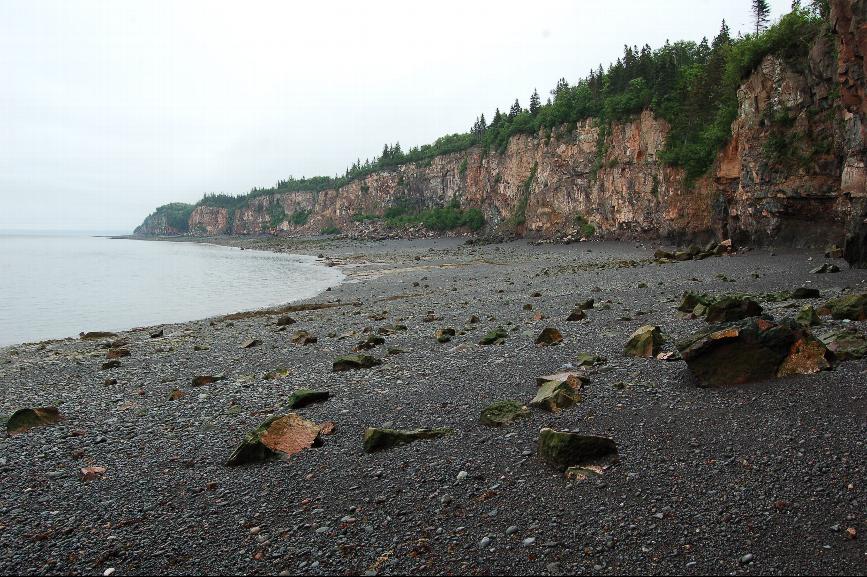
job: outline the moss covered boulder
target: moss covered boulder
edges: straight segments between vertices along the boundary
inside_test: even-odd
[[[706,307],[710,305],[712,301],[707,295],[694,293],[695,292],[687,291],[682,295],[681,301],[677,308],[678,311],[689,313],[693,313],[694,309],[699,305]]]
[[[544,461],[557,468],[564,471],[571,467],[575,467],[617,457],[617,447],[615,442],[607,437],[580,434],[576,433],[556,431],[549,428],[545,428],[540,431],[538,446],[538,454]]]
[[[859,359],[867,356],[867,338],[854,328],[827,332],[818,337],[835,356],[836,360],[843,361]]]
[[[796,322],[804,327],[816,326],[822,323],[815,309],[810,305],[804,305],[795,318]]]
[[[333,372],[340,372],[363,369],[368,369],[382,364],[381,360],[371,356],[365,355],[343,355],[333,361]]]
[[[530,402],[530,406],[542,409],[551,412],[555,412],[572,406],[581,400],[580,396],[574,380],[569,379],[560,381],[553,380],[543,383],[539,388],[536,395]]]
[[[495,427],[499,427],[507,425],[515,420],[529,416],[529,409],[517,401],[513,400],[502,400],[494,403],[482,410],[480,416],[480,422],[485,425]]]
[[[6,432],[11,435],[23,433],[32,428],[36,427],[53,425],[61,421],[62,417],[59,411],[56,407],[43,407],[39,408],[26,408],[15,411],[9,418],[6,423]]]
[[[826,305],[834,319],[841,320],[846,319],[858,321],[867,320],[867,294],[860,294],[856,295],[850,295],[830,300]]]
[[[302,408],[311,404],[325,402],[330,398],[330,392],[322,390],[313,390],[305,388],[297,389],[289,398],[288,403],[289,408],[292,409]]]
[[[479,342],[480,345],[495,345],[502,344],[508,337],[508,333],[503,327],[498,327],[498,328],[488,332]]]
[[[226,466],[235,466],[266,461],[283,456],[290,456],[320,443],[320,427],[314,423],[294,413],[282,416],[278,415],[271,417],[254,430],[250,432],[232,454],[226,462]]]
[[[763,309],[757,302],[749,298],[744,297],[726,296],[714,302],[707,307],[705,318],[708,323],[718,323],[738,321],[747,318],[760,316]]]
[[[404,430],[382,428],[368,428],[364,434],[363,440],[364,452],[371,453],[386,450],[394,447],[411,443],[420,440],[426,440],[439,438],[453,434],[455,430],[448,428]]]
[[[651,358],[657,356],[664,341],[660,328],[658,326],[644,325],[634,332],[625,346],[624,350],[624,354],[628,356]]]

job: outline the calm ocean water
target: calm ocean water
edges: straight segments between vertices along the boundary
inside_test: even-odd
[[[117,240],[80,235],[48,235],[0,233],[0,346],[30,341],[77,336],[80,331],[128,329],[137,326],[193,320],[215,315],[279,304],[310,297],[340,282],[343,276],[338,270],[315,264],[315,258],[190,243]]]

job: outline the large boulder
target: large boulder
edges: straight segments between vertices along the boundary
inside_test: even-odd
[[[765,380],[781,376],[814,372],[828,367],[828,357],[821,342],[813,338],[805,328],[792,319],[785,319],[779,322],[758,318],[752,318],[732,323],[710,327],[691,336],[677,345],[683,359],[702,386],[716,386],[735,385]]]
[[[384,428],[369,428],[364,432],[363,443],[365,452],[370,453],[388,449],[420,440],[434,439],[455,433],[453,429],[446,428],[430,429],[399,430]]]
[[[283,456],[289,456],[320,443],[320,426],[294,413],[281,416],[275,415],[264,422],[257,428],[249,433],[228,459],[225,465],[234,466],[265,461]]]
[[[664,340],[659,326],[644,325],[634,332],[625,346],[624,354],[628,356],[651,358],[655,357],[659,353]]]
[[[867,293],[863,294],[849,295],[828,301],[826,306],[831,312],[832,317],[839,320],[846,319],[860,321],[867,320]]]
[[[736,321],[751,317],[756,317],[762,315],[762,307],[755,301],[749,298],[726,296],[714,302],[708,306],[705,318],[708,323],[719,323]]]
[[[548,463],[561,470],[565,470],[571,467],[595,462],[602,459],[617,457],[617,446],[611,438],[558,431],[549,428],[545,428],[540,431],[538,447],[539,456]]]

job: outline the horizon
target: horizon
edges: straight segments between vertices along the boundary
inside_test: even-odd
[[[366,27],[360,32],[353,22],[332,19],[332,10],[259,2],[241,11],[224,3],[204,14],[192,5],[133,4],[129,10],[104,2],[78,3],[73,9],[52,1],[3,5],[2,63],[10,80],[0,92],[11,126],[0,138],[5,150],[0,186],[11,207],[0,219],[0,229],[50,231],[130,231],[158,206],[171,202],[195,203],[206,193],[244,194],[252,188],[270,187],[282,178],[340,175],[353,162],[378,155],[384,143],[400,142],[404,149],[430,143],[442,135],[467,131],[477,115],[505,111],[517,96],[524,108],[535,88],[544,100],[561,76],[573,83],[599,65],[606,67],[622,55],[622,45],[660,47],[666,41],[711,39],[724,18],[734,33],[750,31],[749,2],[704,1],[701,10],[688,10],[696,3],[677,0],[660,7],[631,2],[615,8],[552,2],[533,8],[536,14],[565,14],[554,21],[527,22],[524,8],[442,5],[424,26],[406,30],[417,9],[386,3],[363,7]],[[301,17],[312,25],[281,38],[281,17]],[[333,43],[308,59],[293,61],[288,47],[309,50],[323,38]],[[183,24],[196,23],[208,31],[201,41],[188,39]],[[790,9],[789,1],[771,2],[774,20]],[[593,25],[595,12],[605,13],[610,26]],[[448,42],[442,43],[440,20],[449,28]],[[371,66],[347,62],[349,52]],[[459,22],[443,14],[469,13]],[[481,30],[466,22],[487,22]],[[222,81],[234,73],[238,82]],[[358,7],[343,5],[350,13]]]

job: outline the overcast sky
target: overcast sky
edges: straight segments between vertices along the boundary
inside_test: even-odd
[[[385,142],[399,141],[404,149],[431,142],[443,134],[467,131],[480,112],[490,120],[496,106],[505,111],[517,96],[525,108],[535,87],[544,99],[561,76],[573,82],[601,63],[605,66],[622,54],[623,44],[660,46],[667,40],[713,38],[724,17],[735,33],[750,28],[749,0],[666,0],[477,2],[464,0],[427,3],[400,1],[305,2],[245,0],[241,1],[1,0],[0,13],[0,229],[131,230],[157,206],[172,201],[196,202],[204,192],[244,193],[254,186],[272,186],[279,178],[341,173],[356,159],[376,156]],[[791,0],[771,0],[775,19],[790,8]]]

